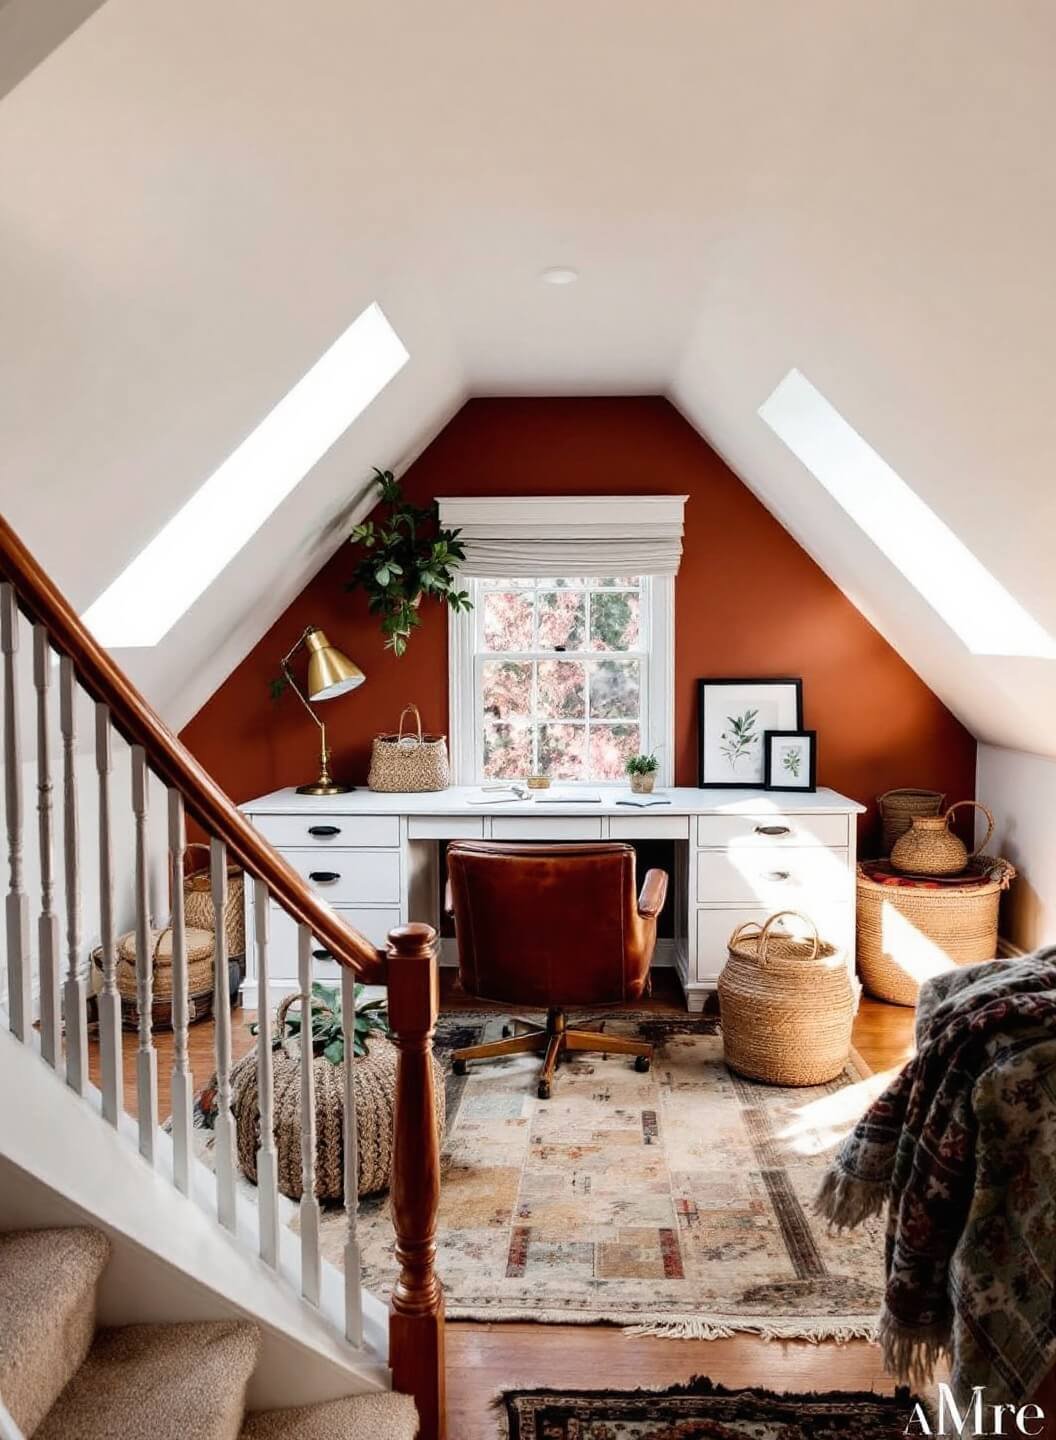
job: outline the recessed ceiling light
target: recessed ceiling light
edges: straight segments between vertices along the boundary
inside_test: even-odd
[[[551,285],[560,286],[568,285],[576,282],[579,277],[577,270],[567,267],[551,267],[544,270],[539,277],[543,282]]]

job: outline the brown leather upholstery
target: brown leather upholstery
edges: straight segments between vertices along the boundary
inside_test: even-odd
[[[656,940],[657,916],[666,896],[667,875],[656,869],[647,874],[640,902],[635,892],[635,853],[628,844],[610,843],[518,844],[456,841],[448,849],[449,884],[456,924],[462,984],[471,994],[494,1001],[541,1008],[604,1005],[638,1000],[645,990]]]

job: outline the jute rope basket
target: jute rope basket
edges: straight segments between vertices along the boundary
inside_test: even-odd
[[[993,959],[997,955],[999,898],[1015,877],[1015,867],[1000,857],[979,856],[976,863],[990,870],[989,878],[984,884],[929,884],[921,881],[887,885],[868,878],[859,864],[857,880],[857,963],[865,988],[875,997],[902,1005],[915,1006],[922,981],[942,969]]]
[[[922,789],[906,788],[891,790],[879,796],[877,801],[882,820],[883,842],[883,854],[889,855],[895,843],[910,827],[914,816],[939,816],[945,801],[945,794]]]
[[[227,865],[227,898],[224,915],[224,927],[228,958],[242,957],[246,954],[244,895],[244,873],[237,865]],[[184,883],[186,924],[203,930],[215,931],[215,911],[212,898],[211,874],[208,866],[187,876]],[[209,854],[209,846],[196,842],[187,845],[187,850],[202,850]]]
[[[380,1033],[369,1036],[367,1053],[354,1061],[355,1101],[358,1144],[358,1195],[367,1195],[387,1188],[391,1170],[397,1058],[396,1047]],[[277,1152],[279,1191],[296,1201],[302,1197],[300,1041],[286,1035],[285,1017],[291,1005],[300,1001],[298,993],[284,998],[276,1011],[275,1038],[282,1041],[273,1054],[274,1106],[274,1136]],[[316,1195],[319,1200],[342,1201],[344,1197],[344,1067],[318,1055],[313,1060],[316,1131]],[[257,1152],[260,1134],[256,1057],[251,1051],[231,1069],[232,1111],[235,1120],[237,1153],[242,1172],[255,1184],[257,1180]],[[440,1065],[433,1056],[437,1124],[442,1136],[446,1117],[444,1078]]]
[[[762,926],[752,921],[738,927],[729,939],[727,962],[719,976],[718,987],[725,1058],[729,1067],[744,1076],[776,1085],[811,1086],[828,1082],[840,1073],[848,1059],[856,1000],[844,955],[832,945],[821,940],[813,921],[795,911],[782,911],[770,916]],[[809,932],[809,938],[795,938],[775,926],[786,916],[800,920]]]

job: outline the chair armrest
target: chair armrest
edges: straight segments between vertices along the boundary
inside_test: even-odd
[[[651,869],[646,874],[639,897],[638,906],[639,914],[644,917],[656,917],[662,909],[666,898],[668,882],[667,873],[659,869]]]

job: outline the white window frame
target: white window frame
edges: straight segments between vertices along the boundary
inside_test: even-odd
[[[474,786],[483,783],[483,724],[478,683],[478,664],[484,659],[518,658],[498,651],[485,657],[477,649],[479,599],[487,583],[467,576],[465,584],[474,602],[474,610],[448,614],[449,734],[453,784]],[[673,783],[674,738],[674,575],[643,576],[642,588],[645,665],[645,702],[642,713],[642,751],[655,751],[659,760],[658,783],[667,787]],[[622,781],[560,781],[563,787],[582,785],[592,788],[624,788]],[[618,658],[618,652],[592,652],[592,659]]]

